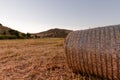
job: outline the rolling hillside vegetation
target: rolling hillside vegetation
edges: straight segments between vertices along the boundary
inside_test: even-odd
[[[51,29],[47,31],[42,32],[34,34],[33,35],[38,38],[65,38],[68,34],[69,33],[73,30],[60,29],[56,28],[55,29]]]
[[[10,28],[2,25],[1,23],[0,26],[0,39],[24,39],[28,38],[26,39],[31,38],[65,38],[68,34],[69,33],[73,30],[60,29],[56,28],[54,29],[50,29],[50,30],[38,33],[32,33],[34,34],[30,33],[26,33],[26,34],[16,30]]]
[[[31,34],[27,33],[27,34],[21,32],[10,28],[2,25],[1,23],[0,26],[0,39],[22,39],[31,38]]]

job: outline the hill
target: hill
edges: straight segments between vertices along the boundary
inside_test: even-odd
[[[21,32],[10,28],[2,25],[1,23],[0,26],[0,39],[14,39],[23,38],[27,38],[27,34],[25,34]]]
[[[12,30],[10,28],[6,27],[1,24],[0,25],[0,35],[10,35],[9,30]]]
[[[68,33],[72,31],[72,30],[63,29],[59,29],[57,28],[48,30],[43,32],[30,34],[31,33],[28,33],[26,34],[16,30],[10,28],[2,25],[1,23],[0,25],[0,39],[20,39],[33,38],[65,38],[68,34]]]
[[[34,34],[33,35],[38,38],[65,38],[68,34],[68,33],[72,31],[73,30],[62,29],[54,28],[56,29],[51,29],[47,31],[42,32]]]

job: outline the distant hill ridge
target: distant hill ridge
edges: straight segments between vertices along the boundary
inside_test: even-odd
[[[42,32],[34,34],[36,37],[43,38],[65,38],[68,34],[69,33],[73,30],[62,29],[56,28],[55,28],[53,29],[52,29]]]
[[[0,39],[20,39],[33,38],[65,38],[68,34],[68,33],[72,31],[73,30],[62,29],[56,28],[45,31],[38,33],[31,34],[29,33],[26,34],[16,30],[10,28],[2,25],[1,23],[0,25]]]

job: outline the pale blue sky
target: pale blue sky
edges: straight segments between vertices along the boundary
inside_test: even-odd
[[[107,25],[120,24],[120,0],[0,0],[0,23],[1,23],[6,26],[8,26],[14,29],[24,32],[29,32],[34,33],[44,31],[53,28],[61,28],[77,30],[84,29],[91,27],[95,27]]]

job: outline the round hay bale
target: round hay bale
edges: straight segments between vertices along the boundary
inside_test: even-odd
[[[116,80],[120,80],[120,25],[115,25],[113,26],[109,26],[96,28],[84,30],[71,32],[67,37],[65,41],[66,57],[69,68],[70,68],[76,73],[80,73],[89,75],[93,75],[104,79]]]

